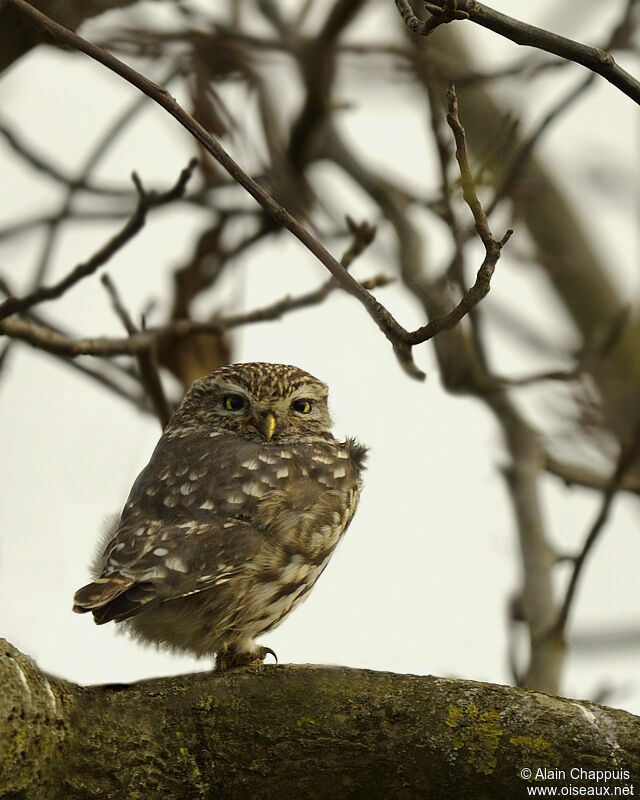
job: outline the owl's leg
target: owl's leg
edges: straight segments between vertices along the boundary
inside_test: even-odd
[[[268,654],[272,655],[277,663],[278,661],[276,653],[269,647],[257,645],[251,642],[253,646],[248,648],[244,642],[242,643],[233,643],[216,653],[215,671],[222,673],[230,669],[246,666],[258,666],[262,664]]]

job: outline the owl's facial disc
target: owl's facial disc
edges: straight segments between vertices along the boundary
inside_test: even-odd
[[[275,444],[302,439],[331,438],[331,422],[327,407],[327,386],[310,376],[298,377],[289,381],[285,380],[276,372],[275,379],[258,381],[249,369],[247,378],[238,367],[235,375],[214,374],[208,379],[203,379],[192,396],[206,396],[207,402],[202,404],[204,421],[206,428],[215,427],[241,435],[253,440]]]

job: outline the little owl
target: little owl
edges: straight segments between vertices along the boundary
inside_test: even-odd
[[[325,568],[337,544],[350,523],[358,502],[366,449],[351,438],[341,443],[331,434],[326,385],[297,367],[265,363],[248,363],[224,366],[193,384],[159,440],[150,461],[134,483],[115,532],[96,557],[95,580],[75,593],[74,612],[92,612],[96,623],[121,622],[138,638],[202,656],[215,654],[218,670],[262,661],[270,650],[255,643],[257,636],[275,627],[309,592]]]

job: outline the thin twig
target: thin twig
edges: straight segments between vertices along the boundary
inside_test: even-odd
[[[218,335],[224,331],[240,326],[278,319],[284,314],[320,303],[339,286],[332,278],[315,290],[293,298],[288,296],[272,304],[250,312],[207,321],[198,321],[182,319],[173,321],[164,326],[147,328],[126,338],[97,337],[93,338],[69,338],[37,323],[15,318],[0,320],[0,334],[23,341],[45,351],[71,357],[82,355],[103,356],[136,355],[167,339],[179,338],[195,334]],[[360,284],[369,291],[387,285],[393,280],[385,276],[376,276]]]
[[[396,6],[408,28],[413,32],[425,36],[429,35],[436,28],[441,25],[459,19],[467,19],[469,15],[466,12],[457,10],[456,0],[445,0],[442,8],[436,8],[427,3],[425,4],[427,8],[431,13],[431,16],[424,21],[415,16],[409,4],[408,0],[395,0]]]
[[[464,129],[459,119],[457,98],[455,89],[452,85],[448,91],[448,109],[447,120],[454,135],[456,146],[456,157],[460,170],[464,200],[474,216],[476,230],[485,248],[485,257],[477,272],[475,282],[464,295],[456,307],[447,316],[434,319],[410,335],[408,341],[410,345],[416,344],[432,337],[440,331],[454,327],[489,292],[491,279],[502,249],[514,231],[509,229],[500,241],[493,238],[486,215],[476,193],[467,155]]]
[[[304,244],[332,274],[342,288],[361,302],[380,329],[391,343],[403,366],[415,377],[425,377],[413,362],[411,348],[435,335],[438,331],[456,324],[487,290],[486,280],[480,288],[477,282],[456,310],[439,323],[435,319],[430,325],[413,332],[406,330],[394,317],[363,285],[358,283],[318,240],[309,233],[296,219],[238,165],[211,134],[182,108],[166,91],[106,51],[56,23],[23,0],[5,0],[38,25],[58,44],[76,49],[101,63],[135,86],[171,114],[223,167],[262,207],[270,217],[286,228]],[[488,270],[481,268],[481,275],[485,275]]]
[[[614,498],[623,486],[626,477],[640,454],[640,420],[634,432],[630,445],[621,449],[620,455],[614,471],[604,491],[601,506],[597,516],[588,533],[581,551],[575,559],[574,566],[557,619],[552,627],[544,636],[549,637],[564,633],[579,581],[583,572],[586,561],[608,519]]]
[[[68,186],[58,212],[49,225],[47,233],[42,248],[32,284],[34,290],[41,284],[45,277],[58,233],[60,224],[70,216],[73,199],[80,186],[86,184],[90,176],[104,156],[126,129],[127,126],[144,107],[147,98],[141,97],[130,105],[121,113],[116,116],[102,133],[88,154],[74,182]],[[179,72],[176,68],[172,68],[170,72],[164,77],[164,82],[169,84]]]
[[[568,382],[578,380],[585,370],[585,366],[581,364],[571,370],[551,370],[544,372],[537,373],[517,378],[495,375],[493,376],[496,382],[504,386],[512,387],[516,388],[529,386],[538,383],[548,381]]]
[[[591,73],[584,78],[575,86],[570,89],[547,113],[531,134],[520,144],[516,153],[507,168],[505,174],[496,190],[493,198],[487,208],[487,216],[491,216],[499,202],[505,197],[513,192],[514,186],[532,154],[534,149],[544,134],[554,121],[562,114],[566,113],[571,107],[587,90],[595,82],[595,74]]]
[[[465,230],[459,220],[454,207],[449,175],[450,166],[453,159],[453,151],[444,121],[444,114],[436,92],[436,81],[426,80],[426,88],[429,100],[431,130],[432,130],[438,156],[442,186],[441,188],[443,205],[442,218],[450,229],[453,246],[453,253],[446,274],[452,276],[459,286],[462,295],[466,294],[468,290],[465,279],[465,256],[464,252]],[[488,367],[484,344],[480,331],[480,318],[477,305],[469,310],[469,317],[476,353],[483,366]],[[427,61],[427,71],[433,66]]]
[[[141,377],[155,412],[164,430],[173,413],[173,409],[166,396],[158,369],[155,353],[155,347],[152,346],[139,352],[136,357]],[[116,286],[108,274],[104,274],[101,280],[110,296],[114,310],[122,322],[129,335],[135,335],[139,331],[125,307],[121,299]]]
[[[491,202],[487,208],[487,216],[491,216],[494,210],[502,198],[512,193],[513,188],[539,141],[549,128],[560,116],[565,114],[573,105],[595,83],[596,73],[591,72],[564,95],[555,103],[525,140],[520,144],[499,185]],[[617,21],[603,46],[605,50],[619,46],[624,40],[628,26],[631,20],[635,0],[630,0],[621,19]]]
[[[84,192],[112,197],[128,197],[131,193],[130,188],[103,186],[87,182],[82,176],[76,177],[66,174],[53,163],[49,161],[34,150],[30,149],[21,138],[17,136],[6,126],[0,123],[0,136],[4,137],[13,150],[35,169],[47,175],[54,180],[74,190],[80,189]]]
[[[611,54],[602,49],[586,45],[510,17],[500,13],[474,0],[432,0],[426,5],[433,17],[422,23],[417,19],[417,26],[407,15],[405,6],[409,6],[406,0],[396,0],[396,4],[410,29],[427,36],[438,25],[457,19],[467,19],[483,27],[487,28],[519,45],[534,47],[581,65],[604,78],[637,103],[640,103],[640,82],[620,67]],[[409,7],[409,14],[413,15]]]
[[[22,297],[10,297],[0,305],[0,320],[13,314],[22,312],[44,301],[58,298],[74,285],[84,278],[89,276],[105,263],[129,241],[134,237],[145,224],[147,214],[150,209],[171,202],[182,195],[198,162],[194,159],[182,172],[173,188],[163,194],[145,193],[135,172],[132,177],[139,192],[138,206],[123,228],[87,261],[78,265],[60,281],[51,286],[41,287]]]

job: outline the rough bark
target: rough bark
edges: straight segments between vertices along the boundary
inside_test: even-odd
[[[151,680],[134,684],[82,687],[42,674],[31,660],[0,639],[0,798],[39,800],[107,798],[250,798],[418,798],[526,798],[526,783],[520,776],[521,768],[628,770],[627,784],[640,789],[640,719],[625,712],[520,689],[456,679],[394,674],[325,666],[268,666],[222,674],[205,673]]]

